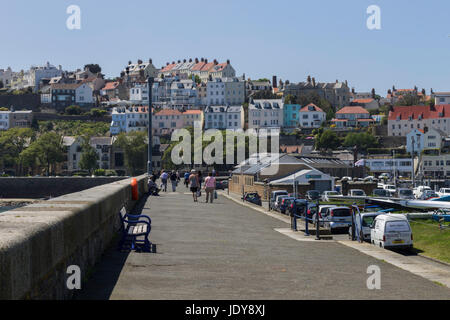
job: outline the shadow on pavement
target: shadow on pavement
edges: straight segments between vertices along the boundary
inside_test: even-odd
[[[115,286],[124,267],[130,252],[121,252],[116,248],[120,239],[120,235],[118,234],[114,238],[109,249],[107,249],[101,258],[100,262],[91,270],[87,271],[87,280],[82,284],[82,288],[75,296],[74,300],[109,300]],[[130,212],[132,215],[140,215],[142,212],[148,200],[149,195],[144,195]],[[139,253],[143,255],[148,253]]]

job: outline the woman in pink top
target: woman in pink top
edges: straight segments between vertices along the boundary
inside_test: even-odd
[[[208,202],[209,196],[210,198],[210,202],[213,203],[215,189],[216,187],[216,179],[217,178],[213,177],[212,173],[209,173],[208,177],[205,180],[206,201],[207,204]]]

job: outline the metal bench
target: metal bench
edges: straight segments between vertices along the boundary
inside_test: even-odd
[[[148,239],[148,237],[151,231],[151,220],[148,216],[142,215],[132,215],[127,213],[124,207],[119,211],[120,223],[120,227],[122,235],[118,248],[120,251],[127,250],[134,250],[140,252],[156,252],[155,247]]]

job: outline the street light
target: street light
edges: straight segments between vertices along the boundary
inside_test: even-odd
[[[148,156],[147,171],[149,178],[152,174],[152,155],[153,149],[152,128],[152,90],[154,79],[153,77],[149,76],[148,79],[148,100],[149,104],[148,109]]]

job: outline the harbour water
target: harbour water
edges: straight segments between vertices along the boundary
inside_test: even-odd
[[[0,205],[0,214],[9,210],[11,210],[16,208],[19,206],[7,206],[1,207]]]

